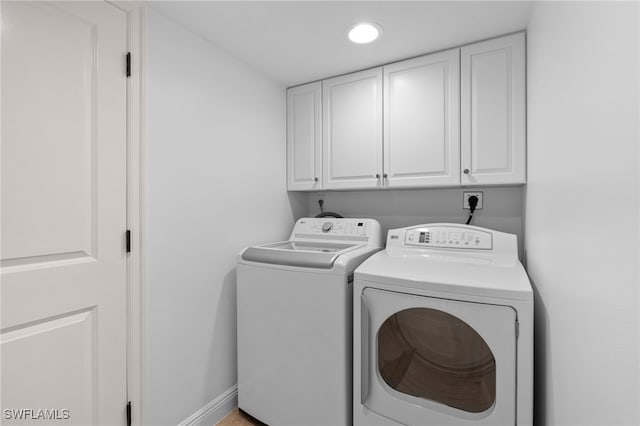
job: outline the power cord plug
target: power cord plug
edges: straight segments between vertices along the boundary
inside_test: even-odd
[[[474,195],[473,195],[468,198],[468,203],[470,210],[470,214],[466,223],[468,225],[471,221],[473,217],[473,215],[479,201],[478,197]]]

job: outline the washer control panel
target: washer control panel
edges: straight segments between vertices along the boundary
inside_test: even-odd
[[[364,219],[326,218],[304,218],[297,221],[294,230],[294,235],[298,237],[307,237],[324,236],[337,238],[344,237],[360,239],[367,239],[371,233],[369,228],[372,228],[371,219]]]
[[[491,250],[493,247],[493,234],[468,227],[444,226],[433,226],[431,227],[418,227],[406,230],[405,235],[404,244],[407,245],[436,248]]]

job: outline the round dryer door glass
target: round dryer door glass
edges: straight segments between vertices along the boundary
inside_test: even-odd
[[[377,343],[378,366],[379,374],[388,386],[399,392],[441,403],[468,412],[479,413],[488,409],[493,405],[496,395],[496,364],[493,354],[481,336],[465,322],[443,311],[426,308],[412,308],[398,312],[387,319],[378,330]]]

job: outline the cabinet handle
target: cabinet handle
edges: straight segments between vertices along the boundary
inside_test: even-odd
[[[464,168],[463,173],[468,175],[470,172],[470,170],[469,169],[465,169]]]
[[[318,182],[319,180],[319,178],[318,177],[314,177],[314,182]]]
[[[380,179],[380,174],[379,173],[374,176],[378,179]]]
[[[384,179],[387,179],[388,178],[388,174],[386,173],[384,173],[383,176]]]

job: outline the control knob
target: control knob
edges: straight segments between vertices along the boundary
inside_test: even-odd
[[[324,232],[326,233],[332,230],[333,228],[333,223],[331,222],[325,222],[322,226],[322,232]]]

